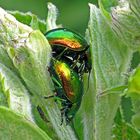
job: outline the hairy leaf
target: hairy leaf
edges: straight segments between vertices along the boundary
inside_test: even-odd
[[[30,26],[34,29],[38,29],[39,30],[43,33],[47,33],[46,32],[47,28],[46,30],[46,25],[45,21],[38,19],[36,15],[35,15],[30,12],[24,13],[17,11],[9,11],[9,13],[13,15],[18,21],[22,23]]]
[[[89,127],[89,135],[91,138],[91,134],[95,139],[103,140],[101,139],[108,140],[111,138],[111,132],[113,121],[114,118],[118,107],[119,107],[120,99],[120,95],[119,97],[120,90],[119,89],[118,94],[109,94],[105,96],[99,97],[101,96],[97,97],[103,92],[108,90],[106,89],[112,89],[116,87],[118,87],[125,84],[125,77],[121,74],[126,72],[129,67],[132,56],[132,53],[126,45],[118,39],[115,33],[112,29],[107,20],[102,14],[100,10],[94,6],[90,4],[90,19],[88,28],[89,34],[89,41],[91,46],[92,56],[92,70],[90,82],[93,80],[92,85],[90,85],[91,89],[91,91],[88,97],[90,101],[91,102],[95,104],[89,108],[90,112],[94,111],[92,119],[88,118],[87,120],[91,120],[87,126],[93,125],[92,130]],[[87,98],[85,103],[87,103],[88,102]]]
[[[51,140],[48,136],[48,135],[44,133],[41,129],[34,124],[30,122],[30,121],[26,119],[22,116],[20,115],[15,113],[9,109],[8,109],[4,107],[0,107],[0,127],[0,139],[3,140],[11,140],[9,139],[16,140],[34,140]]]
[[[49,63],[49,62],[51,58],[51,49],[44,35],[39,31],[34,31],[29,27],[18,22],[15,18],[8,14],[2,9],[0,9],[0,17],[1,21],[0,28],[2,29],[0,32],[0,36],[2,39],[2,44],[6,46],[7,51],[14,64],[14,65],[18,70],[22,78],[26,84],[32,96],[31,97],[32,105],[36,110],[37,112],[37,108],[39,105],[42,109],[46,117],[49,121],[50,122],[46,124],[47,128],[45,131],[54,139],[54,138],[58,137],[61,139],[65,139],[69,140],[74,139],[72,140],[77,139],[75,134],[71,127],[64,124],[61,127],[61,119],[60,110],[54,101],[55,100],[49,100],[45,101],[44,96],[51,95],[53,94],[52,89],[51,79],[48,71]],[[34,113],[34,115],[36,114],[38,113]]]

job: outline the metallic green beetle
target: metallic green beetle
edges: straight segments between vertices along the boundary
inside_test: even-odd
[[[55,96],[59,98],[57,99],[60,99],[62,107],[61,112],[62,120],[62,124],[63,122],[63,117],[65,117],[66,123],[69,123],[73,118],[78,110],[80,106],[83,94],[83,83],[81,77],[72,69],[71,69],[69,65],[63,61],[60,61],[53,58],[51,64],[50,68],[49,70],[52,77],[53,81],[56,92],[56,94]]]
[[[89,73],[90,73],[91,69],[91,59],[90,55],[89,46],[84,38],[80,35],[68,29],[64,28],[59,28],[55,29],[48,31],[45,35],[51,46],[52,46],[53,56],[58,59],[61,60],[61,58],[67,58],[73,61],[73,65],[70,67],[73,68],[77,65],[78,66],[79,66],[78,70],[79,70],[78,74],[79,73],[83,74],[84,72]]]

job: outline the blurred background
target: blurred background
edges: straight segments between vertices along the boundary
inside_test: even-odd
[[[25,12],[31,11],[32,13],[37,15],[40,19],[44,19],[45,20],[47,16],[47,2],[51,2],[56,5],[59,11],[58,19],[57,23],[63,25],[63,27],[69,28],[76,31],[77,32],[84,34],[87,27],[89,16],[89,8],[88,3],[90,3],[97,4],[97,0],[48,0],[50,1],[46,0],[0,0],[0,7],[1,7],[7,10],[16,10],[20,11]]]

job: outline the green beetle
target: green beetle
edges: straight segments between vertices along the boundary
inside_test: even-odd
[[[70,67],[65,61],[60,60],[60,61],[53,58],[51,64],[51,65],[49,69],[50,74],[52,77],[54,85],[56,91],[56,95],[55,96],[59,99],[60,99],[62,107],[61,111],[62,119],[62,124],[63,122],[63,117],[65,117],[66,123],[69,123],[73,118],[78,110],[80,106],[83,94],[83,85],[82,78],[72,69]]]
[[[83,74],[84,72],[89,73],[90,73],[91,69],[91,59],[90,55],[89,46],[84,38],[80,35],[68,29],[64,28],[58,28],[56,29],[55,29],[48,31],[45,35],[47,39],[52,47],[53,55],[56,59],[61,60],[63,58],[67,58],[73,61],[71,68],[75,68],[73,67],[78,66],[79,73]]]

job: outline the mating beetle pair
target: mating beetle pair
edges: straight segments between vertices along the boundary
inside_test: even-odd
[[[59,98],[61,102],[62,106],[61,113],[62,119],[62,123],[63,121],[63,117],[65,117],[66,123],[69,123],[75,115],[80,106],[83,94],[83,84],[82,77],[83,73],[90,73],[91,69],[91,63],[89,50],[89,46],[84,38],[78,34],[72,31],[65,28],[60,28],[49,31],[45,35],[50,44],[52,48],[52,50],[53,58],[52,58],[49,70],[53,80],[54,86],[56,91],[56,95],[55,96]]]

